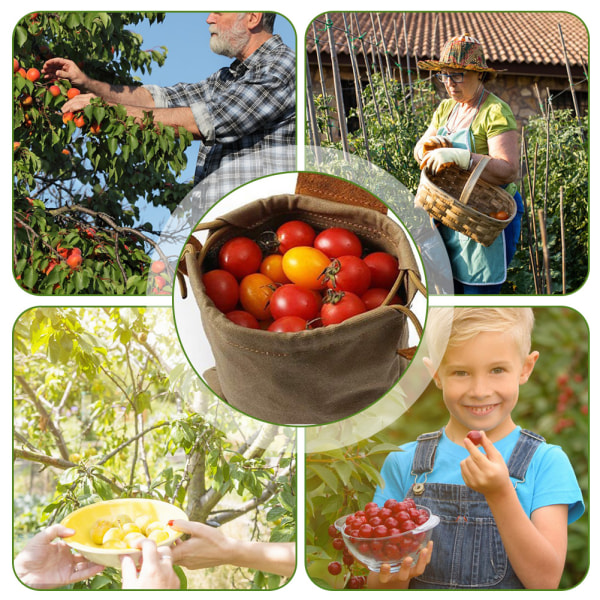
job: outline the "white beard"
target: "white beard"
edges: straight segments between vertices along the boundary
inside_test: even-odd
[[[232,58],[238,56],[247,45],[250,38],[250,34],[243,25],[240,18],[232,27],[229,31],[220,31],[216,25],[209,26],[209,33],[213,34],[210,39],[210,49],[217,54]]]

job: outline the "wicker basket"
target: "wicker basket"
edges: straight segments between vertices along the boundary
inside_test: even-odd
[[[484,157],[471,173],[453,165],[442,170],[436,174],[432,174],[423,169],[419,186],[415,198],[415,204],[425,209],[429,215],[446,226],[465,235],[484,246],[490,246],[516,215],[517,208],[514,198],[500,187],[479,180],[480,175],[489,161],[490,157]],[[489,215],[499,211],[505,211],[510,216],[502,221]]]

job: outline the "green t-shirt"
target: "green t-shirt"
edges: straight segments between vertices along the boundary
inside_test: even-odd
[[[475,153],[489,155],[488,139],[505,132],[517,130],[517,124],[513,112],[508,104],[490,92],[481,105],[478,112],[471,124],[470,129],[474,139]],[[433,115],[431,125],[438,129],[446,123],[457,102],[451,99],[445,99],[440,104]],[[509,195],[514,195],[518,188],[515,183],[511,183],[504,187]]]
[[[517,129],[516,121],[512,111],[508,104],[490,92],[483,102],[471,125],[471,129],[475,142],[475,153],[487,155],[489,151],[487,140],[499,134]],[[441,102],[434,114],[432,120],[432,125],[437,129],[446,124],[447,120],[456,104],[455,100],[447,99]]]

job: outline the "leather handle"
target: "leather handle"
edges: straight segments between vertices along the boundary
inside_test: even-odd
[[[345,204],[366,207],[377,211],[383,214],[387,214],[387,206],[371,193],[357,185],[337,177],[320,173],[306,172],[301,171],[298,174],[295,193],[299,195],[306,195]]]

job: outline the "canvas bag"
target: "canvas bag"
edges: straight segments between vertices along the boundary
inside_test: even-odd
[[[208,230],[208,237],[202,246],[192,235],[182,254],[178,276],[182,284],[186,276],[199,308],[203,328],[215,359],[215,367],[203,373],[203,377],[213,391],[232,406],[253,417],[270,422],[294,425],[322,424],[347,417],[367,407],[387,392],[398,381],[413,353],[407,349],[409,319],[420,336],[422,327],[410,307],[417,290],[426,295],[411,247],[402,228],[387,216],[385,206],[363,189],[331,176],[300,173],[295,192],[311,192],[278,195],[253,201],[209,223],[200,223],[196,230]],[[401,272],[390,296],[397,290],[407,299],[404,305],[380,307],[336,325],[293,333],[275,333],[241,327],[228,320],[206,295],[202,281],[202,273],[216,267],[217,250],[231,237],[245,235],[255,239],[266,230],[274,231],[281,223],[295,219],[303,219],[318,230],[333,226],[347,227],[361,238],[366,249],[388,251],[398,258]]]

